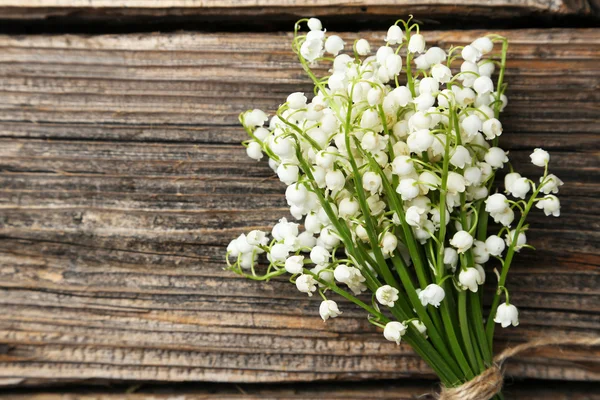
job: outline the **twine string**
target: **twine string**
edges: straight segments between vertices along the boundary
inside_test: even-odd
[[[531,349],[549,346],[575,346],[590,347],[600,345],[600,337],[581,337],[573,338],[557,336],[537,339],[506,349],[499,354],[494,359],[494,364],[471,380],[457,387],[451,388],[442,387],[441,393],[438,397],[439,400],[489,400],[501,391],[503,383],[503,375],[501,369],[503,362],[512,357],[518,354]]]

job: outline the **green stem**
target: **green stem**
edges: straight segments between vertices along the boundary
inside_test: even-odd
[[[506,278],[512,262],[518,237],[524,224],[526,218],[532,207],[543,184],[540,184],[536,191],[531,196],[514,232],[512,240],[503,263],[500,278],[498,283],[498,287],[505,287]],[[486,326],[486,334],[490,351],[493,351],[492,345],[495,327],[495,323],[494,320],[500,300],[501,291],[496,289],[494,296],[490,312]]]
[[[469,292],[470,300],[470,305],[469,309],[471,314],[471,325],[475,334],[475,336],[483,358],[487,366],[492,364],[493,360],[491,351],[487,343],[484,327],[479,293]]]
[[[478,369],[478,364],[476,359],[470,334],[469,329],[469,325],[467,315],[467,295],[466,291],[463,290],[458,293],[458,297],[459,307],[458,309],[460,325],[460,329],[462,336],[463,341],[467,354],[471,368],[475,371],[479,370]]]

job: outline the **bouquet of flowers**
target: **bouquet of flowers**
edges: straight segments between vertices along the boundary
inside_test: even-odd
[[[517,308],[510,303],[507,276],[515,253],[528,246],[526,218],[534,206],[548,215],[559,216],[561,204],[555,195],[562,181],[548,171],[550,154],[538,147],[531,155],[531,162],[540,168],[540,178],[532,179],[513,171],[506,152],[497,145],[503,131],[499,116],[507,104],[504,79],[508,41],[497,34],[480,37],[467,46],[429,49],[417,23],[400,20],[388,29],[384,45],[374,51],[366,39],[356,39],[347,53],[341,53],[347,44],[337,35],[328,35],[317,18],[299,20],[295,25],[293,47],[302,66],[315,85],[311,100],[302,92],[291,93],[270,120],[265,112],[255,109],[241,114],[240,121],[251,138],[243,143],[249,157],[260,161],[266,153],[270,166],[287,186],[285,193],[292,217],[304,225],[281,218],[269,234],[256,229],[233,240],[227,248],[228,269],[253,280],[266,280],[286,273],[299,292],[323,297],[318,311],[323,320],[337,317],[343,312],[333,298],[338,295],[365,309],[371,324],[381,328],[386,339],[399,344],[403,339],[431,366],[446,388],[454,388],[479,377],[494,365],[492,345],[496,323],[504,327],[519,325]],[[484,320],[481,287],[488,276],[498,280],[489,315]],[[511,171],[504,177],[504,190],[494,187],[496,172],[508,165]],[[330,75],[320,77],[312,68],[318,62],[331,64]],[[495,258],[500,270],[486,271],[485,264]],[[500,398],[499,389],[489,393]]]

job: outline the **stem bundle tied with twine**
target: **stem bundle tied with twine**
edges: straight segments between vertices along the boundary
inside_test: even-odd
[[[302,19],[295,26],[292,47],[314,87],[314,94],[291,93],[271,118],[258,108],[241,114],[240,119],[250,138],[243,143],[249,156],[257,161],[267,155],[270,166],[286,186],[285,195],[294,222],[282,217],[269,233],[257,228],[232,240],[227,249],[228,269],[252,280],[269,280],[286,274],[299,292],[320,297],[319,313],[323,320],[340,316],[343,311],[330,297],[334,294],[366,310],[369,322],[382,329],[385,339],[397,343],[405,340],[436,372],[445,388],[441,398],[481,398],[500,395],[502,376],[492,348],[496,323],[504,327],[519,325],[518,310],[510,301],[507,277],[514,255],[528,246],[526,217],[536,207],[547,215],[560,216],[560,200],[555,196],[563,182],[549,171],[550,154],[539,148],[531,152],[531,162],[540,169],[540,177],[527,178],[514,171],[498,141],[504,130],[499,118],[507,103],[505,78],[508,39],[492,34],[480,37],[466,45],[426,48],[426,40],[410,17],[407,21],[399,20],[387,30],[384,45],[375,50],[365,38],[356,39],[350,47],[340,36],[327,34],[318,18]],[[498,280],[489,314],[484,324],[482,284],[495,275]],[[497,185],[497,176],[506,167],[503,192]],[[318,63],[327,63],[325,72]]]
[[[528,350],[542,347],[555,346],[571,346],[590,347],[600,345],[600,337],[551,337],[547,338],[540,338],[512,347],[506,349],[494,358],[494,364],[473,379],[455,388],[447,388],[443,387],[441,393],[438,397],[439,400],[485,400],[490,399],[501,392],[503,381],[503,375],[501,369],[503,363],[508,359]]]

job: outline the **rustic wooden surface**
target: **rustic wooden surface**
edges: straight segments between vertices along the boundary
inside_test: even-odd
[[[92,36],[0,36],[0,330],[0,384],[7,386],[83,381],[88,379],[119,380],[275,382],[433,377],[425,364],[407,347],[390,344],[365,319],[362,312],[343,302],[344,316],[325,324],[318,318],[318,299],[307,299],[283,279],[265,283],[249,282],[222,270],[225,245],[232,238],[249,229],[270,227],[286,210],[282,187],[265,163],[252,162],[238,143],[245,136],[236,119],[239,112],[254,106],[273,111],[289,92],[311,88],[292,55],[287,34],[181,34]],[[541,146],[552,151],[552,170],[566,182],[561,192],[562,218],[552,219],[535,214],[529,236],[537,252],[522,252],[510,275],[511,298],[521,308],[521,326],[499,331],[499,348],[545,334],[567,333],[597,335],[600,331],[600,233],[598,163],[600,89],[600,29],[508,30],[511,46],[507,75],[510,103],[505,114],[503,145],[510,150],[516,168],[528,175],[537,172],[527,161],[531,148]],[[508,363],[508,374],[516,377],[600,381],[599,349],[547,348],[519,356]],[[427,32],[427,40],[444,45],[464,43],[482,33],[474,31]],[[384,32],[373,32],[368,37],[383,38]]]
[[[170,16],[183,17],[187,16],[206,17],[240,17],[291,16],[304,17],[308,15],[319,16],[394,16],[411,14],[424,18],[435,18],[451,16],[455,18],[505,18],[535,16],[547,17],[560,16],[596,17],[600,15],[600,2],[596,0],[468,0],[459,2],[447,0],[419,0],[415,1],[399,0],[238,0],[53,0],[0,0],[0,17],[12,19],[39,19],[61,17],[101,19],[106,20],[116,17],[155,17]]]
[[[353,383],[319,383],[284,385],[211,384],[177,385],[150,386],[146,385],[123,387],[90,387],[70,389],[42,389],[37,391],[9,390],[0,395],[1,400],[214,400],[313,400],[317,399],[336,400],[363,400],[367,399],[402,400],[435,400],[431,393],[438,388],[433,382],[427,382],[411,380],[407,382],[401,381],[385,381]],[[535,400],[600,400],[600,388],[593,383],[553,382],[528,381],[526,382],[507,382],[504,389],[506,399]]]

